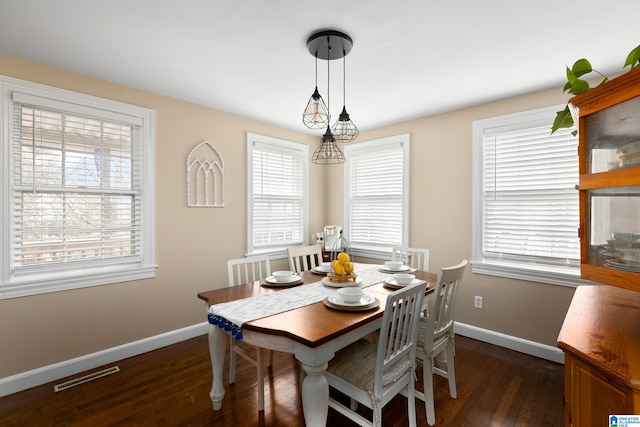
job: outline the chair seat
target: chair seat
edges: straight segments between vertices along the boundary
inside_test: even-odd
[[[375,378],[376,360],[378,345],[366,339],[360,339],[337,353],[335,357],[330,361],[327,371],[345,380],[359,388],[366,391],[372,391]],[[382,377],[382,381],[383,387],[394,382],[404,374],[410,367],[410,359],[408,355],[385,370]]]

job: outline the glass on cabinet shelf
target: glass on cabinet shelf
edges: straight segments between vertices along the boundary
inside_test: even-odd
[[[592,114],[585,117],[587,149],[588,155],[587,173],[597,173],[632,167],[640,167],[640,120],[636,117],[640,108],[640,97],[635,97]]]
[[[586,232],[587,246],[586,263],[629,272],[640,273],[640,186],[630,186],[626,187],[615,187],[587,190],[588,214]]]

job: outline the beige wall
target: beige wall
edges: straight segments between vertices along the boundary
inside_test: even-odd
[[[100,286],[0,301],[0,378],[48,365],[206,321],[203,301],[198,299],[196,293],[226,285],[226,259],[244,257],[246,234],[246,131],[309,144],[312,153],[318,143],[318,138],[192,104],[30,62],[0,54],[0,74],[154,109],[156,113],[156,259],[158,268],[154,279]],[[225,162],[225,208],[186,208],[185,162],[188,152],[204,138],[213,143]],[[321,199],[311,198],[311,230],[319,229],[324,222]],[[310,183],[323,182],[324,168],[312,164],[310,171]]]
[[[226,259],[244,256],[246,238],[245,157],[246,131],[309,144],[312,153],[318,143],[318,138],[211,109],[0,54],[0,74],[142,106],[156,110],[156,258],[158,266],[156,278],[0,301],[0,378],[12,375],[199,323],[205,321],[203,304],[195,295],[201,291],[226,285]],[[430,248],[432,270],[471,257],[471,121],[478,119],[566,102],[558,88],[524,96],[363,132],[360,141],[409,132],[412,138],[411,209],[411,245]],[[574,289],[569,288],[476,275],[469,273],[461,292],[456,319],[462,322],[553,346]],[[209,209],[185,208],[185,159],[190,149],[204,138],[211,141],[223,157],[225,164],[225,208]],[[337,168],[311,165],[310,182],[313,189],[332,188],[331,203],[323,203],[323,197],[311,197],[310,233],[319,230],[326,223],[342,223],[342,197],[333,191],[342,188],[342,174]],[[484,295],[485,309],[473,309],[473,295]],[[284,266],[284,260],[278,260],[274,267]]]
[[[472,244],[472,121],[502,115],[566,103],[567,98],[558,87],[543,91],[392,125],[361,133],[358,142],[405,133],[411,134],[411,225],[410,246],[430,248],[430,271],[437,271],[440,267],[456,264],[464,258],[471,260]],[[556,346],[556,340],[575,288],[514,280],[475,274],[468,268],[458,300],[456,321],[552,346]],[[328,220],[332,223],[341,223],[343,203],[340,195],[332,205]],[[333,189],[341,188],[342,173],[327,177]],[[473,302],[475,295],[484,296],[484,309],[474,309]]]

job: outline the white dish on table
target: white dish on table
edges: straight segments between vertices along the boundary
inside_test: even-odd
[[[293,275],[285,281],[278,280],[275,276],[267,276],[264,280],[266,286],[276,287],[280,286],[284,287],[285,286],[289,286],[302,283],[303,279],[299,276]]]
[[[295,276],[293,271],[274,271],[270,277],[274,277],[276,281],[284,283],[290,282],[295,280],[299,278],[298,276]]]
[[[326,274],[331,272],[332,271],[331,267],[331,263],[325,262],[311,269],[312,272],[318,274]]]
[[[342,311],[355,311],[353,312],[370,310],[379,307],[380,303],[378,299],[370,295],[365,295],[359,302],[355,303],[345,303],[336,295],[326,297],[323,301],[324,305],[332,309]]]
[[[355,301],[346,302],[342,297],[342,296],[337,293],[328,297],[330,303],[337,305],[354,306],[362,306],[367,305],[372,303],[376,299],[372,295],[363,293],[359,299]]]
[[[358,287],[344,287],[337,290],[339,295],[345,303],[356,303],[362,299],[364,294],[362,288]]]
[[[391,270],[397,270],[401,268],[404,262],[396,260],[390,260],[392,261],[387,261],[385,262],[385,266],[389,268]]]
[[[384,281],[384,285],[390,288],[397,289],[403,288],[410,285],[416,284],[422,282],[420,279],[416,279],[414,278],[409,285],[405,285],[401,284],[398,283],[395,278],[391,277],[389,278],[385,278]]]
[[[406,265],[402,265],[398,268],[400,269],[394,270],[391,269],[386,265],[380,267],[380,270],[384,272],[390,273],[394,273],[407,272],[412,270],[410,266]]]
[[[412,280],[415,279],[415,275],[406,273],[397,273],[393,275],[393,276],[397,283],[403,285],[407,285],[411,284]]]

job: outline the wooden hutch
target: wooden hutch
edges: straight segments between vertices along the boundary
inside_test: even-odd
[[[640,414],[640,67],[569,100],[577,124],[579,141],[581,272],[582,278],[601,283],[609,286],[581,286],[577,288],[558,339],[558,346],[565,352],[565,426],[609,426],[609,415],[627,415]]]

